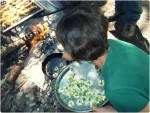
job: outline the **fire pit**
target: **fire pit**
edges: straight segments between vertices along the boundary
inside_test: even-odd
[[[53,80],[49,78],[43,73],[42,68],[42,63],[50,54],[57,53],[62,53],[63,49],[58,43],[55,39],[55,28],[58,21],[62,15],[64,13],[60,12],[54,14],[42,17],[35,19],[31,19],[31,18],[23,23],[19,24],[17,27],[11,28],[13,29],[9,31],[11,32],[6,32],[2,34],[3,36],[2,38],[8,37],[9,38],[6,38],[11,40],[7,45],[3,43],[2,46],[1,50],[3,50],[1,54],[4,53],[1,66],[2,65],[3,72],[2,79],[2,90],[1,88],[2,96],[2,103],[1,101],[2,107],[2,111],[5,112],[40,112],[45,111],[50,112],[63,111],[63,110],[59,104],[57,103],[53,89],[53,84],[55,83],[55,79]],[[14,33],[14,36],[15,34],[14,40],[12,40],[11,39]],[[12,67],[8,70],[9,66],[11,66]],[[20,39],[22,44],[20,46]],[[26,52],[25,54],[25,50],[29,50]],[[8,85],[8,81],[9,79],[9,83]],[[15,57],[15,62],[14,60]]]

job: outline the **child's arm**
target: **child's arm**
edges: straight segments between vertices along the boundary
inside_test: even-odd
[[[118,112],[111,106],[109,106],[98,108],[93,104],[92,107],[93,111],[96,112]],[[139,112],[149,112],[150,101],[147,106],[142,110]]]
[[[149,110],[150,102],[148,102],[147,106],[142,110],[139,112],[149,112]]]
[[[93,112],[112,112],[117,113],[117,111],[111,106],[107,106],[99,108],[98,108],[93,104],[92,106]]]

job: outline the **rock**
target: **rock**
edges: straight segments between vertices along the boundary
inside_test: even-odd
[[[14,104],[10,110],[10,112],[16,112],[17,108]]]
[[[15,100],[15,104],[17,108],[17,111],[22,111],[23,112],[25,110],[26,106],[26,98],[24,93],[22,92],[20,92],[16,95]]]
[[[13,96],[8,94],[5,99],[1,104],[1,108],[2,112],[6,112],[10,111],[10,110],[12,106],[12,104]]]

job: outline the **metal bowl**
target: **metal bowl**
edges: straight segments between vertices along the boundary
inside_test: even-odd
[[[74,73],[75,73],[77,77],[78,79],[78,76],[86,78],[84,79],[92,80],[93,82],[92,88],[96,88],[97,89],[101,91],[99,92],[103,92],[104,91],[104,87],[100,87],[97,83],[96,81],[99,80],[97,79],[103,80],[103,76],[102,76],[99,71],[98,73],[97,70],[95,68],[95,64],[94,64],[91,62],[85,62],[85,61],[80,63],[76,62],[73,62],[62,71],[56,80],[55,85],[55,93],[57,100],[62,106],[68,110],[76,112],[85,112],[92,111],[92,107],[90,105],[88,106],[77,106],[75,103],[73,107],[69,107],[67,104],[69,100],[70,99],[65,96],[59,93],[58,90],[61,86],[62,87],[66,86],[68,78],[71,73],[73,73],[71,70],[70,72],[70,67],[73,67],[74,69]],[[104,99],[106,100],[102,102],[100,106],[100,107],[107,103],[108,101],[108,99]]]

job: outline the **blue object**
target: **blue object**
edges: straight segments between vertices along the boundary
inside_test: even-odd
[[[139,19],[142,12],[142,1],[141,0],[135,1],[120,1],[116,0],[115,3],[115,10],[118,12],[124,12],[125,14],[123,16],[124,22],[130,24],[136,24]]]

